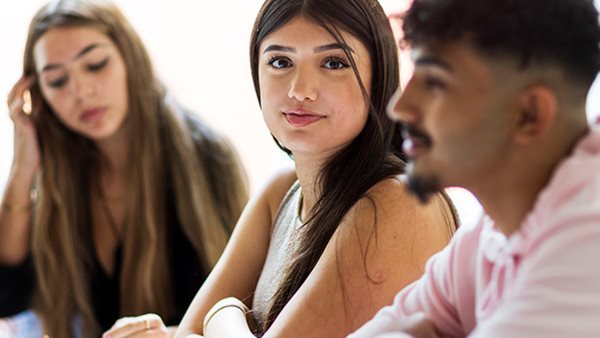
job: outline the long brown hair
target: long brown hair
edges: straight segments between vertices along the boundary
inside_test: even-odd
[[[365,100],[368,104],[368,119],[363,129],[351,143],[328,160],[320,172],[317,183],[322,194],[310,214],[310,219],[304,223],[298,249],[293,255],[279,288],[275,295],[265,321],[259,330],[262,334],[269,328],[283,308],[304,282],[318,261],[344,216],[358,200],[365,196],[368,190],[381,180],[404,172],[404,155],[401,149],[400,127],[387,118],[385,111],[387,103],[400,83],[397,49],[388,20],[377,0],[267,0],[263,5],[256,19],[250,42],[250,55],[252,75],[257,96],[261,100],[258,74],[259,48],[264,38],[296,17],[305,18],[324,28],[338,41],[343,42],[341,31],[346,32],[358,38],[370,53],[372,82],[370,92],[364,87],[351,54],[346,51],[358,80]],[[284,151],[292,154],[275,140]]]
[[[82,26],[94,28],[110,37],[123,57],[127,71],[128,114],[126,118],[134,142],[130,142],[128,175],[125,190],[125,219],[122,272],[120,283],[121,315],[134,315],[154,311],[165,317],[171,315],[174,310],[166,241],[167,217],[164,206],[171,190],[177,218],[185,234],[196,250],[206,272],[215,264],[248,197],[245,175],[238,158],[229,143],[172,101],[155,77],[150,59],[141,40],[116,6],[110,2],[95,0],[61,0],[50,3],[38,11],[30,24],[24,59],[24,75],[35,74],[34,46],[43,34],[54,27],[69,26]],[[74,316],[81,316],[84,336],[98,336],[99,330],[90,301],[89,278],[85,271],[93,260],[90,202],[91,171],[96,169],[98,151],[92,141],[65,128],[43,97],[36,83],[31,89],[34,121],[37,129],[42,158],[39,186],[39,201],[35,211],[32,235],[32,251],[37,279],[34,307],[42,316],[46,331],[54,337],[73,337],[70,326]]]

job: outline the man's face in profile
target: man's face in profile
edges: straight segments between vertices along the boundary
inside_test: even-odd
[[[481,184],[495,176],[494,172],[500,169],[510,144],[509,133],[509,114],[503,113],[510,108],[511,91],[499,84],[496,65],[492,65],[490,59],[481,55],[473,49],[467,41],[461,41],[433,47],[415,47],[413,57],[415,65],[415,72],[404,91],[395,94],[388,106],[388,114],[394,120],[402,123],[404,140],[403,148],[410,160],[408,166],[409,188],[423,201],[440,189],[449,186],[462,186],[467,188]]]

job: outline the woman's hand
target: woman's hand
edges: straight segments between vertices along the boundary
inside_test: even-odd
[[[124,317],[116,321],[112,327],[102,335],[102,338],[120,338],[129,337],[133,338],[150,337],[170,337],[172,332],[166,327],[161,318],[161,317],[156,314],[146,314],[136,317]]]
[[[31,117],[26,112],[25,107],[30,114],[31,112],[31,102],[25,102],[24,95],[34,82],[34,77],[21,77],[13,87],[7,98],[7,102],[9,109],[10,117],[14,125],[14,145],[13,170],[18,170],[20,174],[26,174],[26,176],[33,177],[39,168],[40,162],[40,154],[35,127]]]

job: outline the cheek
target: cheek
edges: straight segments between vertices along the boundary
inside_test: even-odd
[[[127,83],[127,67],[124,60],[120,54],[116,53],[110,58],[108,63],[105,68],[102,69],[98,72],[88,72],[87,75],[94,79],[97,86],[101,86],[101,87],[115,90],[124,88]]]
[[[284,96],[284,90],[285,88],[282,83],[278,84],[275,80],[269,79],[260,78],[259,82],[260,88],[261,108],[264,113],[270,113],[272,109],[274,109],[280,105],[282,96]]]
[[[337,108],[338,111],[346,111],[351,113],[349,114],[342,114],[347,120],[350,116],[355,123],[365,124],[368,114],[368,104],[362,92],[357,84],[352,86],[348,86],[345,88],[340,88],[332,92],[335,96],[332,101],[337,101],[339,104]],[[345,93],[344,95],[340,95],[339,93]]]
[[[127,76],[124,66],[114,67],[113,72],[108,72],[98,77],[98,89],[100,93],[105,93],[102,95],[108,95],[111,101],[115,101],[123,110],[127,110],[128,106],[128,99]]]
[[[42,88],[41,92],[43,97],[46,102],[55,113],[57,115],[63,120],[67,117],[72,105],[69,98],[68,94],[64,92],[66,89],[62,89],[60,92],[56,90],[47,88]]]
[[[485,163],[489,163],[490,158],[496,156],[499,143],[494,137],[496,127],[487,125],[473,117],[471,119],[467,118],[459,119],[446,119],[439,121],[438,126],[440,130],[437,142],[445,145],[438,147],[439,153],[448,163],[453,163],[467,171],[472,170]]]
[[[118,79],[118,80],[120,84],[120,89],[117,94],[118,95],[119,95],[120,100],[119,100],[125,109],[128,107],[128,93],[127,78],[126,74],[122,74]]]

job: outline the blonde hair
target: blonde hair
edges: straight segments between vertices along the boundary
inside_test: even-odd
[[[110,2],[94,0],[61,0],[47,5],[38,11],[30,24],[24,59],[24,75],[35,74],[35,62],[32,51],[36,42],[49,29],[62,26],[83,26],[95,28],[110,37],[120,51],[128,71],[127,86],[129,107],[127,121],[131,133],[129,175],[125,189],[125,225],[123,236],[123,257],[120,283],[121,315],[133,315],[154,311],[165,317],[173,313],[174,307],[167,251],[167,214],[164,207],[169,189],[173,192],[175,212],[183,231],[196,250],[206,272],[215,264],[248,197],[245,175],[237,156],[229,143],[171,101],[154,75],[149,57],[141,40],[116,6]],[[37,84],[31,88],[34,120],[37,128],[42,158],[42,168],[38,183],[39,201],[35,211],[32,232],[32,250],[37,280],[34,307],[42,316],[46,331],[53,337],[72,337],[71,322],[75,316],[81,316],[84,336],[98,336],[99,330],[92,307],[89,275],[86,270],[93,260],[90,201],[90,184],[98,151],[90,140],[69,130],[60,122],[44,99]]]

